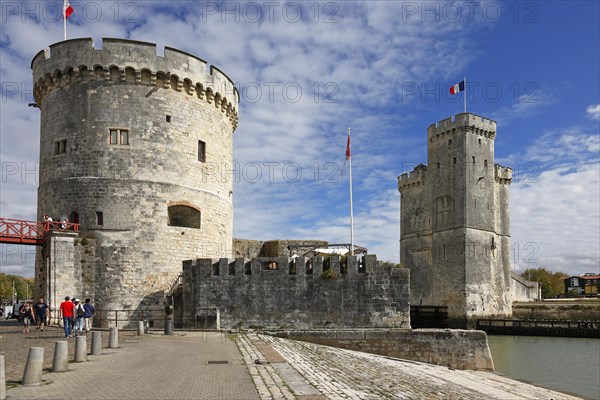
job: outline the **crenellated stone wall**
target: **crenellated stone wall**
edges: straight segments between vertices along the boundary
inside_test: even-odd
[[[339,257],[315,257],[309,260],[299,257],[294,260],[286,257],[243,259],[201,259],[185,261],[183,267],[183,326],[227,329],[255,327],[298,329],[314,327],[332,328],[345,327],[391,327],[410,328],[409,293],[409,270],[401,268],[379,266],[375,255],[366,255],[360,264],[355,256],[347,256],[347,264],[340,265]]]

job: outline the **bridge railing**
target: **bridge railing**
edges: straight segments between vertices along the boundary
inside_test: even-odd
[[[50,222],[43,222],[20,220],[4,218],[0,218],[0,242],[6,243],[29,244],[42,244],[48,232],[52,230],[67,231],[79,232],[79,224],[67,222],[54,221]]]

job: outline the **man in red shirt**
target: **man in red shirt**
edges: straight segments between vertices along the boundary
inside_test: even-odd
[[[65,334],[65,337],[70,338],[71,336],[71,332],[73,327],[74,311],[74,304],[70,301],[70,297],[66,296],[64,301],[60,304],[59,315],[59,319],[62,315]]]

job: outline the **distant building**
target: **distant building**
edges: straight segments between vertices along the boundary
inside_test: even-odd
[[[580,295],[593,295],[598,294],[598,282],[600,278],[600,275],[592,273],[586,273],[579,276],[573,276],[562,278],[565,286],[565,294],[568,294],[574,292]]]

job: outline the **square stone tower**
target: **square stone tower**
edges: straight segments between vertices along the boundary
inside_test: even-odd
[[[401,194],[401,224],[400,257],[403,264],[411,270],[411,306],[439,306],[447,308],[449,327],[473,326],[477,318],[492,317],[508,317],[512,315],[512,305],[510,291],[510,238],[508,188],[512,179],[512,170],[494,163],[494,141],[496,134],[496,122],[471,113],[462,113],[429,126],[427,135],[428,147],[428,166],[419,163],[412,172],[402,174],[398,179],[398,188]]]

